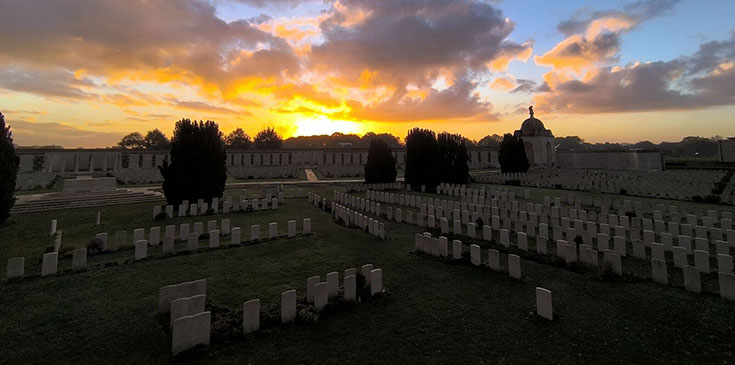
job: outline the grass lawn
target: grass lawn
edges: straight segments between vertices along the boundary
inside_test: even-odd
[[[389,296],[322,319],[315,325],[298,324],[272,329],[227,343],[213,343],[205,353],[189,361],[200,363],[449,363],[480,362],[503,363],[636,363],[685,362],[710,363],[731,361],[734,355],[735,317],[731,316],[735,304],[711,295],[689,293],[681,289],[645,283],[610,283],[549,265],[522,260],[523,278],[522,282],[484,268],[440,260],[413,252],[413,235],[421,231],[418,227],[386,222],[387,241],[382,241],[368,234],[332,223],[331,216],[300,199],[290,199],[276,211],[231,214],[232,226],[243,226],[243,239],[249,238],[249,224],[261,224],[261,236],[268,222],[277,221],[282,234],[287,220],[294,219],[311,218],[314,235],[163,258],[154,247],[151,251],[157,258],[131,263],[132,250],[89,258],[95,269],[76,274],[66,273],[47,278],[34,277],[0,284],[0,335],[3,339],[0,358],[10,363],[105,363],[114,362],[137,363],[167,362],[170,358],[170,336],[157,313],[158,289],[165,285],[207,278],[207,299],[240,312],[244,301],[259,297],[262,305],[278,302],[282,291],[294,288],[303,297],[307,277],[338,271],[368,263],[383,269],[383,284]],[[14,215],[0,227],[0,260],[16,256],[26,256],[26,275],[40,272],[37,260],[53,240],[47,236],[49,219],[58,218],[64,245],[84,246],[95,232],[106,231],[113,235],[115,230],[207,220],[220,216],[152,221],[150,203]],[[536,286],[552,290],[556,320],[550,323],[534,315]],[[331,199],[331,189],[327,186],[303,187]],[[95,211],[102,211],[104,227],[93,228]],[[532,189],[532,199],[543,199],[543,189]],[[68,269],[68,260],[61,261],[60,269]],[[117,262],[108,268],[95,264]]]

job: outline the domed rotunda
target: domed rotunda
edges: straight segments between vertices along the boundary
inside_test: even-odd
[[[554,137],[550,129],[546,129],[542,121],[534,117],[533,106],[529,106],[529,111],[530,117],[523,122],[520,129],[515,131],[514,135],[523,139],[527,157],[531,166],[538,165],[544,165],[548,166],[553,165],[556,161],[554,146]]]

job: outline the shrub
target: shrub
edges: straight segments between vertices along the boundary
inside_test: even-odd
[[[520,180],[516,179],[509,179],[511,180],[506,180],[505,183],[507,185],[516,186],[520,186],[521,183]]]
[[[619,195],[627,195],[628,193],[626,189],[620,189],[619,193],[621,194]]]
[[[153,218],[156,220],[162,220],[170,218],[167,214],[166,212],[160,212]]]
[[[574,239],[574,241],[577,245],[581,245],[584,244],[583,237],[580,235],[576,235]]]
[[[104,249],[104,243],[102,239],[96,237],[92,239],[91,239],[87,245],[87,250],[89,254],[95,254],[103,251]]]
[[[604,262],[599,268],[597,274],[597,278],[603,281],[616,281],[619,279],[618,275],[614,272],[613,265],[608,262]]]

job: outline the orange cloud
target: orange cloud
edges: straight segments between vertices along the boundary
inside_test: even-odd
[[[503,90],[505,91],[513,89],[515,87],[515,83],[511,78],[505,77],[501,77],[497,78],[491,82],[490,87],[497,90]]]

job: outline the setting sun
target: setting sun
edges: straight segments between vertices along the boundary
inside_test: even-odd
[[[362,135],[369,131],[369,125],[362,123],[352,121],[338,120],[333,120],[323,115],[319,115],[315,116],[303,116],[296,119],[295,126],[294,137],[316,135],[330,135],[336,132],[347,134],[353,134]]]

